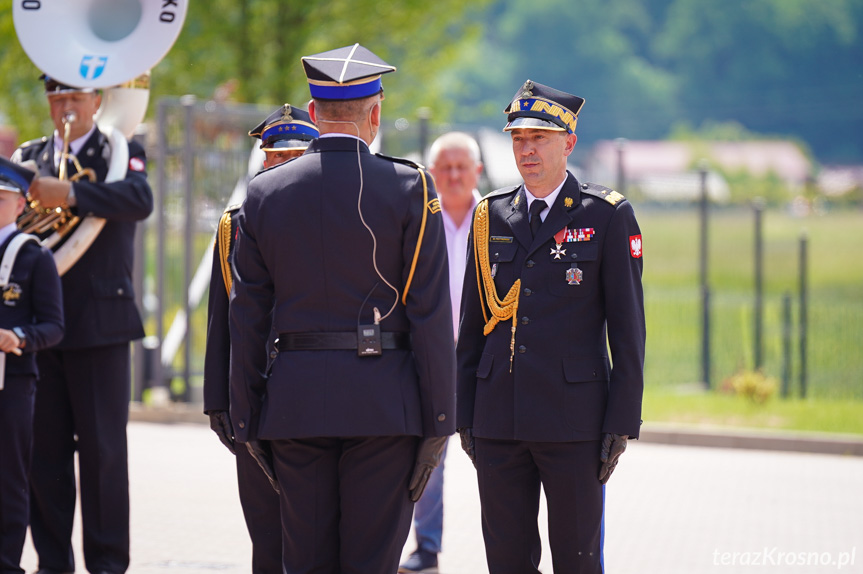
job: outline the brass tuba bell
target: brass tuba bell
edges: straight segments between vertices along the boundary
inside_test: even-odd
[[[103,89],[102,104],[96,115],[96,125],[108,140],[112,152],[106,182],[125,179],[129,162],[128,139],[145,116],[149,97],[149,70],[165,56],[180,33],[187,11],[188,0],[66,0],[59,2],[31,0],[13,2],[13,15],[16,33],[25,52],[42,72],[64,84],[84,88]],[[39,205],[30,205],[18,219],[19,228],[38,236],[43,246],[52,249],[58,270],[61,275],[74,265],[95,240],[105,223],[105,219],[92,216],[79,218],[67,209],[44,210]],[[60,162],[60,179],[66,179],[66,159],[77,162],[68,152],[70,126],[77,118],[64,116],[64,156]],[[85,174],[78,163],[78,172],[71,179],[87,176],[95,180],[95,174]],[[62,39],[62,47],[53,40]]]

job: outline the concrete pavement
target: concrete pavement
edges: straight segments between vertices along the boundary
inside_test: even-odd
[[[681,574],[757,572],[796,573],[863,572],[863,457],[658,444],[632,441],[607,488],[606,535],[606,571],[612,574]],[[232,457],[205,424],[131,422],[129,428],[132,548],[131,574],[193,574],[250,572],[250,548],[236,492],[236,480]],[[445,473],[445,522],[440,574],[486,574],[476,477],[456,438],[451,443]],[[552,573],[543,513],[540,520],[544,539],[542,572]],[[37,569],[35,554],[28,540],[22,564],[29,573]],[[79,572],[83,572],[79,528],[76,524],[75,549]],[[413,549],[413,532],[405,545],[405,556]]]

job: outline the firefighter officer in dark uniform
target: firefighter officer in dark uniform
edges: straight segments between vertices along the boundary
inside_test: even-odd
[[[541,485],[548,501],[549,536],[554,571],[572,574],[602,572],[602,527],[604,486],[629,438],[639,437],[645,340],[642,284],[642,238],[632,207],[620,193],[598,185],[579,182],[565,167],[576,141],[575,127],[584,99],[527,80],[506,109],[515,159],[524,184],[490,193],[475,209],[462,302],[462,321],[458,344],[458,424],[463,446],[477,468],[487,558],[490,574],[538,572],[541,551],[537,520]]]
[[[241,504],[252,543],[252,573],[257,574],[282,573],[282,552],[281,527],[278,497],[254,459],[245,447],[236,448],[229,412],[229,367],[230,345],[228,312],[230,291],[232,283],[230,257],[236,232],[236,216],[240,205],[227,207],[219,223],[215,243],[209,294],[208,325],[204,377],[204,411],[210,418],[211,427],[225,446],[236,455],[238,487]],[[261,141],[261,149],[265,152],[264,168],[271,168],[302,154],[319,132],[306,111],[284,104],[248,133]]]
[[[382,94],[381,75],[395,69],[359,44],[302,58],[313,100],[308,109],[321,134],[299,158],[254,177],[239,213],[239,235],[233,256],[235,277],[231,306],[231,417],[237,441],[245,442],[280,489],[285,573],[395,573],[400,553],[409,531],[412,511],[454,425],[455,369],[444,228],[432,179],[423,168],[406,161],[370,154],[369,147],[380,127]],[[268,362],[267,339],[271,324],[278,334],[276,357]]]
[[[0,479],[0,573],[24,572],[19,566],[29,521],[29,488],[28,477],[31,459],[35,386],[38,373],[35,352],[60,342],[63,335],[63,316],[61,286],[52,253],[39,245],[35,237],[18,232],[16,221],[25,208],[27,187],[35,174],[0,156],[0,293],[0,401]]]
[[[153,209],[153,195],[146,176],[146,158],[142,146],[129,140],[125,177],[106,183],[113,152],[105,135],[97,127],[93,118],[101,103],[100,92],[72,87],[43,76],[52,120],[56,129],[53,136],[25,143],[13,156],[13,161],[35,160],[39,174],[30,187],[30,195],[48,209],[67,205],[75,215],[105,218],[105,224],[92,244],[62,277],[65,335],[58,346],[38,354],[39,379],[34,418],[34,446],[31,479],[31,531],[41,574],[75,571],[71,539],[76,501],[75,451],[79,464],[84,561],[88,572],[124,573],[129,563],[129,494],[126,431],[131,388],[129,343],[145,334],[135,301],[132,280],[134,239],[137,222],[146,219]],[[69,151],[77,161],[61,162],[65,122],[70,124]],[[56,177],[63,172],[71,176],[92,170],[95,182],[83,177],[74,182]]]

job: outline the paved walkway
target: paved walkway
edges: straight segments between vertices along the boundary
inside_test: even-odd
[[[863,572],[863,457],[666,445],[634,441],[623,457],[607,489],[606,571],[611,574],[789,573]],[[129,425],[131,491],[132,551],[131,574],[249,573],[250,548],[237,496],[233,459],[206,425],[133,422]],[[440,557],[440,574],[487,574],[481,534],[476,479],[470,462],[453,439],[446,465],[444,549]],[[28,572],[36,571],[36,556],[28,541],[22,564]],[[79,572],[83,572],[79,531],[76,525],[75,548]],[[545,574],[553,572],[546,543],[541,568]],[[405,556],[413,549],[413,532],[405,548]]]

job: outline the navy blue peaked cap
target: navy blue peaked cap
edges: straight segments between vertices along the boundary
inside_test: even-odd
[[[261,139],[261,147],[264,151],[281,150],[299,150],[307,148],[310,142],[319,136],[319,131],[311,120],[309,113],[304,110],[294,107],[286,103],[274,111],[264,120],[249,132],[250,136]]]
[[[510,103],[503,111],[508,114],[508,122],[503,131],[521,128],[546,129],[571,133],[575,132],[578,115],[585,101],[584,99],[532,81],[528,79],[515,95]]]
[[[312,97],[316,99],[329,100],[348,100],[364,98],[382,91],[381,75],[395,71],[395,67],[388,64],[370,51],[358,44],[341,48],[302,58],[303,67],[308,81]]]
[[[10,191],[18,193],[25,194],[29,188],[30,184],[35,176],[34,172],[11,161],[3,157],[0,157],[0,190]]]

